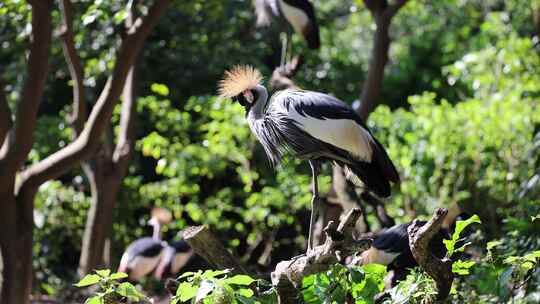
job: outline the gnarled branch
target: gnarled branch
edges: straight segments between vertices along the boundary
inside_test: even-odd
[[[85,91],[83,81],[83,67],[79,56],[76,51],[72,26],[73,20],[73,8],[70,0],[60,0],[60,8],[62,15],[62,25],[60,31],[60,35],[62,42],[62,46],[64,55],[73,84],[73,110],[70,119],[74,127],[76,136],[78,136],[83,130],[87,114],[87,107],[85,99]]]
[[[271,275],[272,283],[277,289],[280,303],[293,303],[298,294],[297,288],[301,286],[302,280],[305,276],[324,271],[328,269],[336,263],[343,261],[345,257],[367,250],[371,245],[372,239],[364,239],[354,240],[353,235],[354,227],[361,214],[361,209],[355,208],[350,210],[344,219],[339,224],[331,220],[323,231],[327,234],[325,243],[316,247],[311,251],[306,254],[298,256],[288,261],[279,262]]]
[[[440,259],[433,254],[429,248],[429,243],[433,236],[438,233],[445,218],[448,212],[445,208],[438,208],[435,212],[432,218],[426,224],[422,225],[418,220],[414,220],[408,229],[409,241],[409,246],[414,257],[422,269],[423,269],[435,280],[438,290],[437,299],[441,301],[447,298],[451,289],[454,276],[452,270],[452,263],[450,259],[446,258]]]
[[[99,145],[101,135],[108,125],[114,107],[117,103],[124,86],[127,75],[141,49],[146,38],[157,23],[160,17],[165,11],[171,0],[157,0],[149,10],[148,14],[143,18],[138,18],[128,32],[120,47],[112,74],[107,81],[95,105],[83,130],[76,140],[64,148],[54,153],[21,173],[22,183],[18,190],[29,187],[34,190],[45,181],[59,176],[91,155]]]
[[[42,98],[49,67],[49,56],[52,31],[51,14],[52,0],[44,0],[42,1],[29,1],[32,7],[32,41],[27,66],[26,79],[23,86],[20,100],[17,105],[14,125],[8,133],[2,149],[0,153],[0,166],[4,171],[0,175],[11,176],[23,165],[32,147],[37,118],[38,109]]]

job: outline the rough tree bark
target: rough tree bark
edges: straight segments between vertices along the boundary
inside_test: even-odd
[[[438,233],[448,212],[445,208],[438,208],[435,212],[432,218],[426,224],[422,225],[418,220],[414,220],[408,229],[409,240],[409,244],[412,253],[415,259],[422,268],[435,280],[438,290],[437,301],[441,302],[445,300],[449,295],[454,277],[452,270],[452,261],[447,258],[440,259],[433,254],[429,248],[429,243],[433,236]]]
[[[124,88],[119,133],[114,151],[105,143],[101,146],[95,156],[82,166],[90,184],[92,200],[90,209],[87,216],[78,271],[81,276],[97,268],[110,267],[110,253],[106,244],[110,242],[113,220],[113,213],[118,193],[128,169],[135,141],[133,127],[136,114],[135,110],[136,64],[136,60],[129,71]],[[133,24],[135,2],[130,2],[129,12],[125,23],[128,30]]]
[[[93,108],[88,120],[77,139],[65,147],[39,162],[27,168],[22,168],[34,142],[33,137],[37,120],[37,113],[43,94],[45,82],[48,72],[48,66],[52,28],[51,17],[52,0],[29,0],[32,10],[32,41],[28,58],[26,78],[17,107],[14,120],[4,139],[0,151],[0,212],[2,216],[0,223],[0,246],[4,263],[3,278],[0,300],[0,304],[29,303],[29,295],[31,291],[32,267],[32,247],[34,199],[38,189],[45,181],[58,177],[92,155],[99,144],[99,140],[109,121],[114,107],[120,96],[127,75],[144,41],[168,6],[170,0],[156,0],[144,18],[138,18],[129,30],[125,40],[121,44],[113,71]],[[9,109],[0,98],[0,107],[3,107],[3,116],[11,118]]]

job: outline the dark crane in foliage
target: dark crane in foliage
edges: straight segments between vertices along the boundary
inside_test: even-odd
[[[392,286],[398,281],[404,279],[410,270],[418,265],[410,249],[409,242],[408,228],[413,222],[409,222],[403,224],[395,225],[376,234],[373,241],[372,246],[361,254],[358,264],[363,265],[373,263],[380,264],[388,266],[388,270],[393,270]],[[462,213],[458,215],[454,215],[446,221],[438,232],[431,240],[428,247],[429,251],[438,258],[443,258],[446,254],[447,250],[443,242],[446,239],[450,239],[455,227],[456,220],[464,220],[470,217],[467,213]],[[420,221],[420,225],[424,225],[427,221]],[[463,240],[458,243],[462,244]]]
[[[312,247],[314,221],[320,209],[317,179],[321,162],[330,162],[345,169],[347,178],[379,196],[384,197],[390,196],[391,190],[390,182],[399,183],[398,173],[383,147],[375,138],[360,118],[349,106],[332,96],[318,92],[290,89],[276,92],[269,100],[266,88],[261,85],[262,77],[259,71],[249,66],[238,66],[225,73],[225,78],[219,83],[219,93],[222,98],[232,98],[245,107],[247,120],[251,129],[262,145],[268,157],[274,166],[280,162],[285,153],[289,153],[298,158],[308,160],[312,171],[312,208],[308,241],[308,252]]]
[[[281,16],[288,22],[296,33],[302,36],[310,49],[318,49],[320,46],[320,39],[319,28],[315,14],[315,10],[311,2],[307,0],[255,0],[255,9],[257,17],[257,26],[268,26],[271,22],[272,19]],[[288,37],[282,44],[281,66],[285,61],[285,55],[287,52],[287,45],[290,40]]]

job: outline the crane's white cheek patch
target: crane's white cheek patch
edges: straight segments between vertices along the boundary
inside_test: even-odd
[[[324,142],[335,146],[348,152],[364,161],[370,162],[372,158],[372,143],[373,139],[369,133],[353,120],[345,119],[318,119],[313,117],[301,115],[292,108],[288,115],[300,124],[303,130],[312,136]]]
[[[303,28],[307,26],[309,22],[308,16],[301,10],[288,4],[283,1],[280,1],[281,6],[283,13],[285,17],[291,24],[295,31],[300,34],[303,32]]]
[[[362,258],[362,263],[363,265],[367,264],[376,263],[377,264],[388,265],[400,254],[398,253],[391,253],[376,249],[376,248],[372,247],[368,250],[363,252],[361,256]]]

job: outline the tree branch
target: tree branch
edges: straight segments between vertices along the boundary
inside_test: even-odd
[[[445,208],[438,208],[435,212],[430,221],[423,225],[416,219],[408,228],[409,240],[409,246],[414,257],[420,266],[435,280],[438,291],[437,299],[441,301],[447,298],[451,289],[454,276],[452,270],[452,262],[449,258],[440,259],[433,254],[429,248],[429,244],[434,235],[438,233],[445,218],[448,212]]]
[[[74,127],[76,136],[78,136],[83,130],[87,114],[87,107],[85,99],[85,90],[83,82],[83,69],[80,57],[79,57],[75,48],[74,35],[72,26],[73,20],[73,8],[70,0],[60,0],[60,8],[62,15],[62,25],[60,30],[60,34],[64,56],[66,60],[71,78],[73,81],[73,111],[70,118],[70,122]]]
[[[119,130],[119,133],[112,160],[117,174],[124,175],[127,170],[129,162],[133,149],[135,139],[134,136],[135,106],[136,93],[135,90],[137,74],[137,63],[136,65],[137,58],[136,57],[128,73],[122,95],[123,99],[122,106]],[[133,26],[134,14],[134,3],[131,3],[131,5],[128,9],[128,16],[126,19],[125,24],[128,29]]]
[[[338,224],[331,220],[323,231],[327,234],[325,243],[316,247],[310,252],[306,254],[298,256],[288,261],[279,262],[271,275],[272,283],[278,292],[279,303],[295,303],[295,299],[298,293],[297,288],[301,286],[303,278],[308,275],[321,272],[326,270],[336,263],[341,262],[348,256],[367,250],[371,245],[372,239],[364,239],[354,240],[353,235],[354,227],[361,214],[360,209],[356,208],[350,210],[344,219]]]
[[[27,66],[26,79],[21,92],[21,98],[17,105],[14,126],[7,135],[8,137],[0,154],[0,163],[8,175],[14,174],[24,163],[32,147],[37,118],[38,109],[42,99],[49,66],[49,60],[51,37],[52,32],[51,15],[52,0],[33,1],[28,1],[32,7],[32,41]]]
[[[371,0],[364,0],[365,5],[370,11],[375,21],[376,26],[376,30],[374,34],[374,40],[370,58],[367,76],[362,88],[362,92],[360,98],[361,103],[358,109],[358,113],[363,120],[366,121],[370,112],[374,109],[377,104],[384,75],[384,70],[387,63],[390,43],[389,30],[392,18],[398,11],[402,7],[407,3],[407,0],[397,0],[389,6],[387,1]]]
[[[59,176],[91,155],[99,145],[101,136],[109,123],[111,115],[123,89],[128,72],[140,51],[145,40],[157,23],[160,17],[165,11],[171,0],[157,0],[149,10],[148,15],[143,18],[138,18],[128,32],[120,47],[112,74],[107,81],[98,99],[80,136],[72,143],[24,171],[21,175],[22,184],[18,190],[24,187],[37,187],[48,180]]]
[[[232,269],[233,273],[244,274],[251,275],[242,264],[226,249],[218,238],[212,233],[208,227],[204,226],[193,226],[185,229],[182,233],[184,240],[188,243],[195,253],[203,258],[212,265],[220,269]]]

